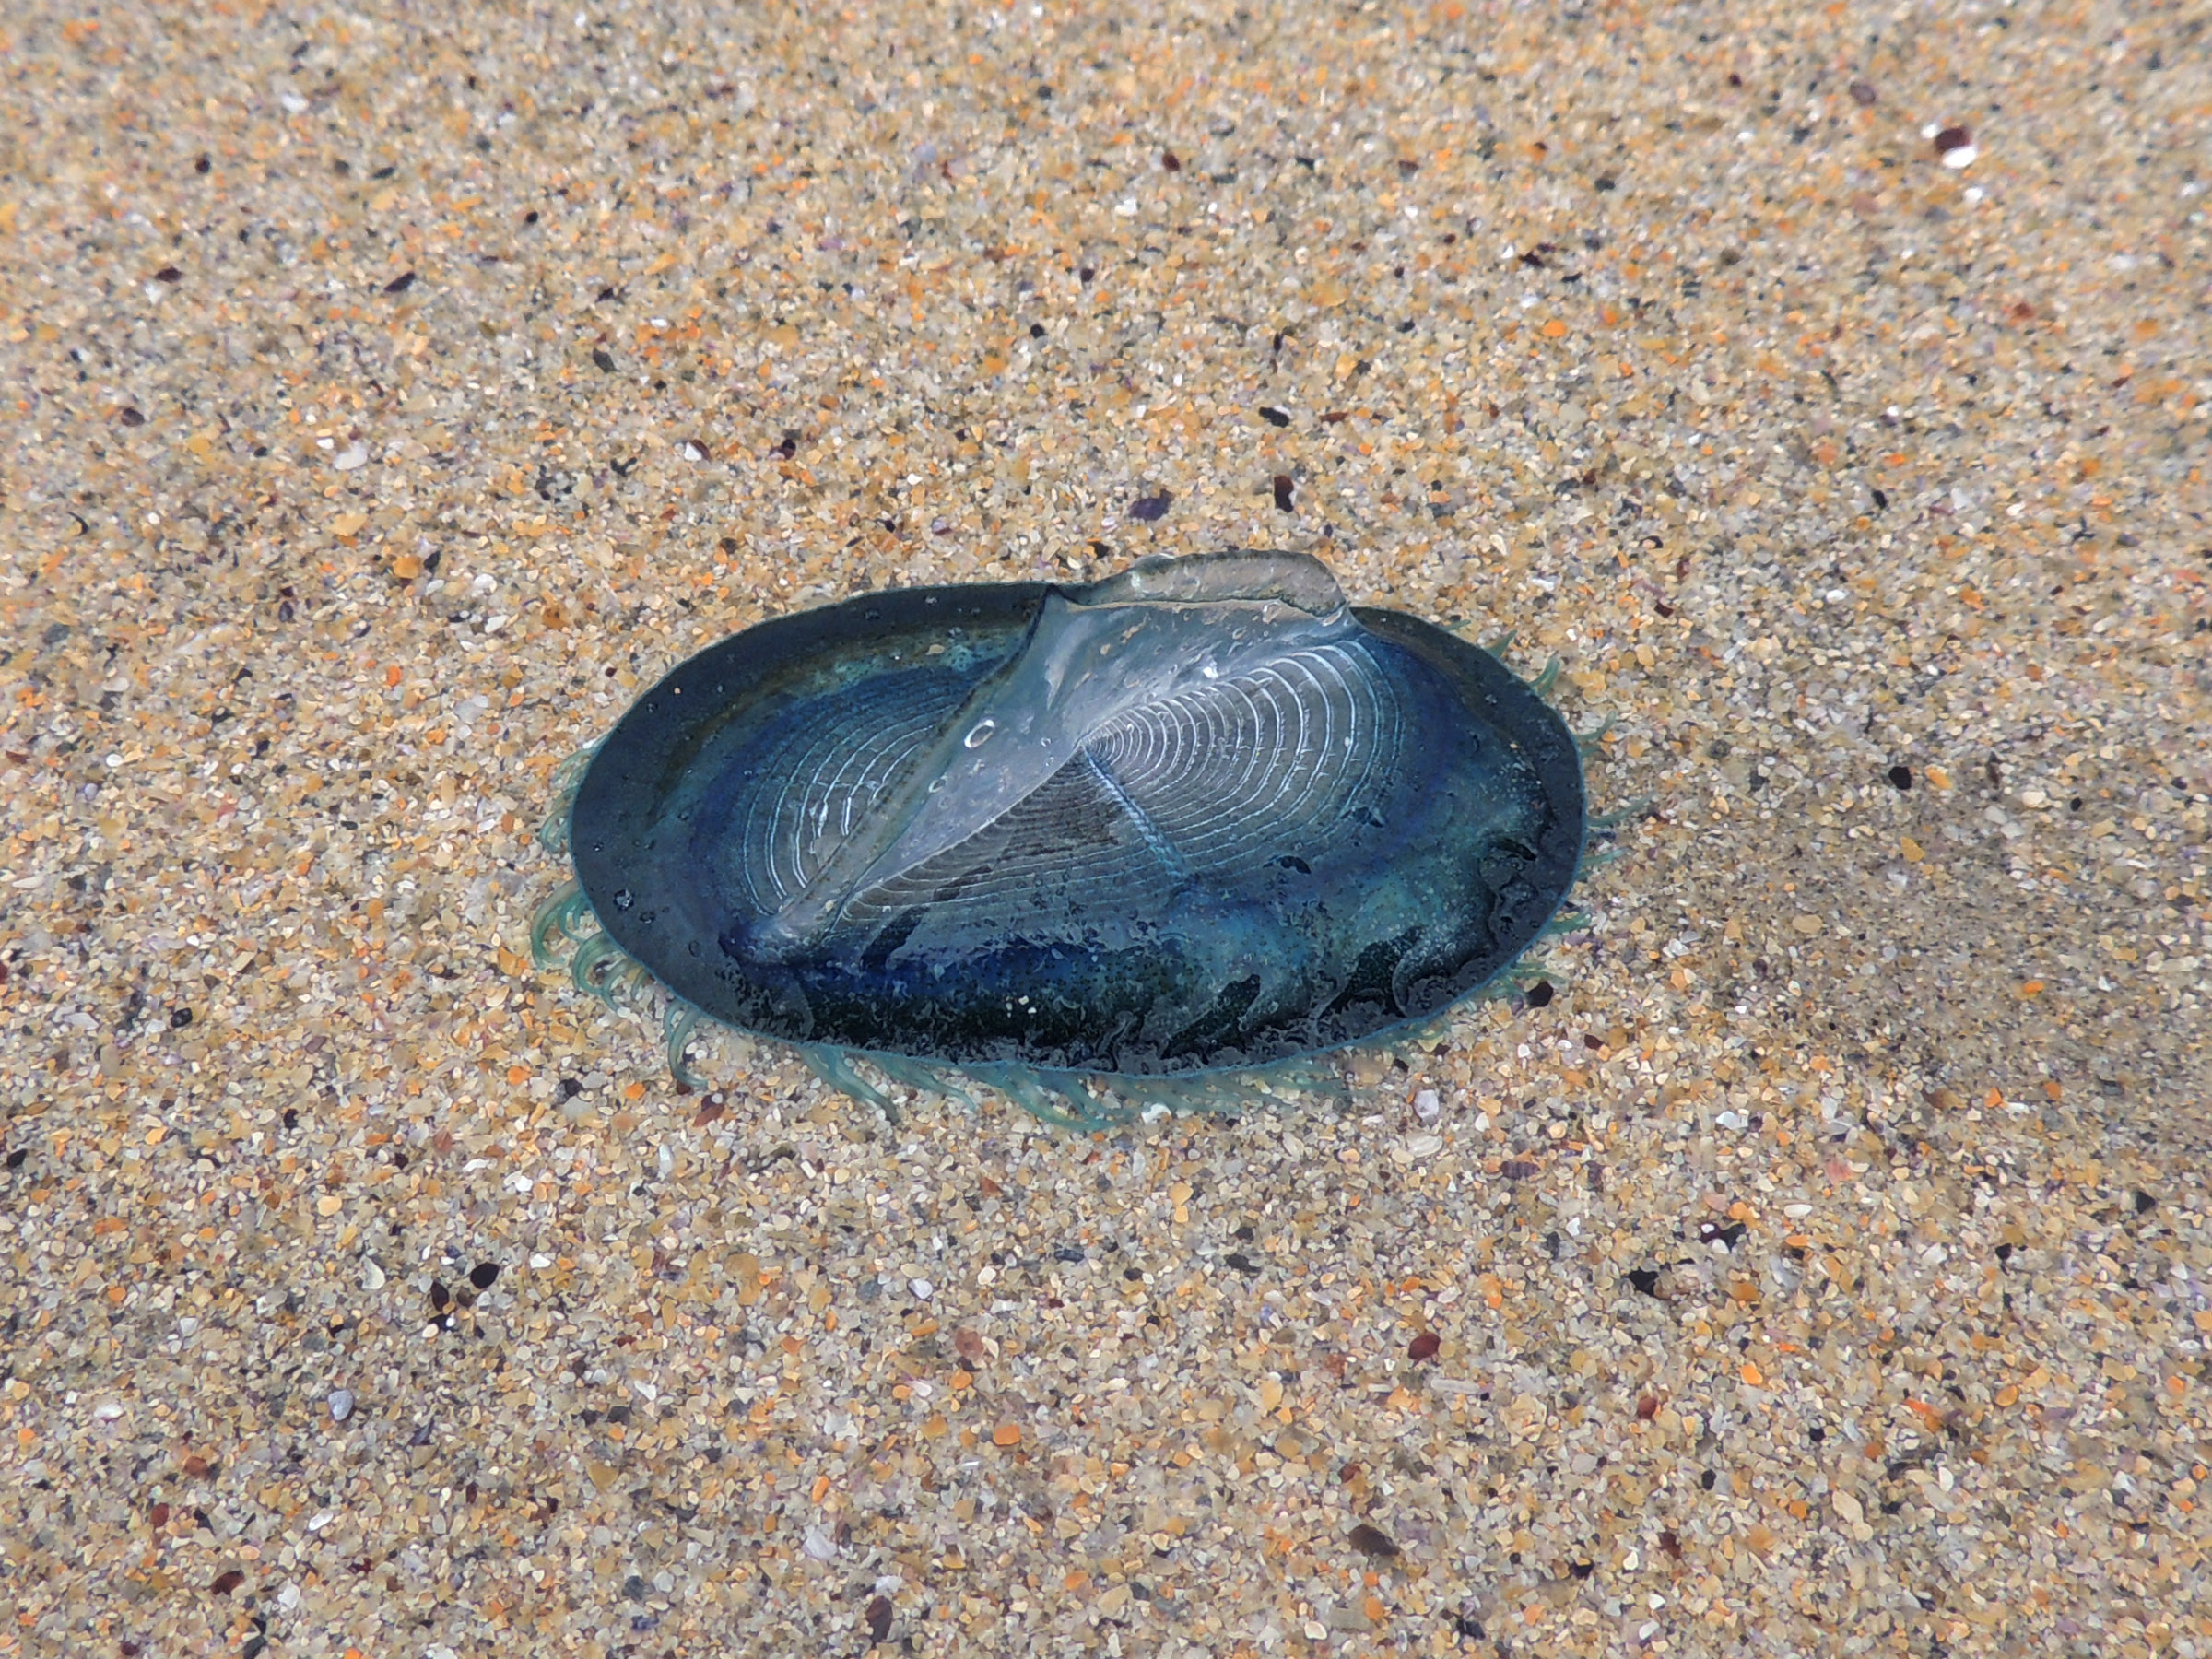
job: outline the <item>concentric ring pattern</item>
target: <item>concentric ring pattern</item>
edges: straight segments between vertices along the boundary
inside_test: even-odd
[[[1367,649],[1355,642],[1302,649],[1241,677],[1211,682],[1118,716],[1046,785],[967,841],[854,900],[846,919],[857,926],[925,902],[984,928],[1049,884],[1056,900],[1140,907],[1192,883],[1218,886],[1273,860],[1329,846],[1346,822],[1373,813],[1396,773],[1403,738],[1398,698]]]
[[[736,880],[745,897],[763,912],[772,912],[811,885],[830,855],[867,822],[888,787],[959,708],[968,688],[949,674],[918,670],[874,678],[803,706],[753,765],[760,783],[738,803],[732,839],[737,853]]]
[[[1301,649],[1241,677],[1210,682],[1114,719],[1053,781],[963,843],[894,880],[853,898],[847,924],[864,926],[920,902],[982,914],[1014,902],[1048,876],[1062,897],[1120,896],[1219,878],[1330,841],[1337,824],[1375,814],[1399,767],[1404,736],[1400,700],[1369,650],[1356,642]],[[813,704],[757,762],[764,784],[740,806],[737,877],[750,903],[769,912],[808,887],[838,848],[866,823],[893,782],[928,746],[960,705],[960,685],[947,677],[920,672],[875,679]]]

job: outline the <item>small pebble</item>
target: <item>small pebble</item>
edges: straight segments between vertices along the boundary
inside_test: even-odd
[[[1361,1523],[1352,1527],[1347,1539],[1359,1552],[1373,1559],[1388,1560],[1397,1559],[1402,1553],[1400,1547],[1385,1533],[1369,1523]]]
[[[326,1399],[326,1404],[331,1417],[335,1422],[343,1423],[350,1418],[355,1407],[355,1394],[346,1388],[331,1391]]]

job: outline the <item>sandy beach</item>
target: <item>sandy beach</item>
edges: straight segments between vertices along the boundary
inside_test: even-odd
[[[1318,6],[65,7],[28,0],[0,17],[0,1656],[1067,1654],[2210,1654],[2212,983],[2212,382],[2206,325],[2212,39],[2189,7]],[[1596,809],[1649,802],[1576,893],[1588,926],[1545,947],[1545,993],[1473,1005],[1442,1038],[1347,1059],[1343,1088],[1271,1108],[1071,1135],[1007,1103],[902,1096],[899,1122],[827,1088],[782,1045],[721,1031],[693,1044],[701,1089],[675,1083],[652,1007],[614,1011],[530,959],[529,918],[570,873],[537,840],[558,771],[674,664],[754,621],[873,589],[943,581],[1095,580],[1146,556],[1240,547],[1314,553],[1354,597],[1494,637],[1580,728],[1611,723],[1588,773]]]

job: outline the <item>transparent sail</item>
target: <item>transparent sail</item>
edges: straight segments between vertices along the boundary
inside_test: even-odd
[[[769,948],[811,945],[867,901],[1010,819],[1054,785],[1105,805],[1102,845],[1116,850],[1133,839],[1163,871],[1177,877],[1222,851],[1218,843],[1258,808],[1273,809],[1270,834],[1280,835],[1283,820],[1331,804],[1330,782],[1395,745],[1383,686],[1359,643],[1362,632],[1324,566],[1300,554],[1241,554],[1148,562],[1088,588],[1051,592],[1020,649],[925,735],[915,722],[824,747],[811,771],[789,782],[810,809],[791,815],[781,865],[794,876],[759,941]]]

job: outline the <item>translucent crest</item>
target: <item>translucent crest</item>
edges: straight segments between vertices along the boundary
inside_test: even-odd
[[[810,945],[836,925],[857,899],[884,888],[991,828],[1075,765],[1085,769],[1142,838],[1163,846],[1116,755],[1134,730],[1151,729],[1167,740],[1206,707],[1264,681],[1315,714],[1293,721],[1294,743],[1276,747],[1271,761],[1288,779],[1329,760],[1315,746],[1353,739],[1327,717],[1334,679],[1360,674],[1361,657],[1324,649],[1356,641],[1361,631],[1325,567],[1302,554],[1239,553],[1146,563],[1088,588],[1051,592],[1024,642],[1009,661],[976,687],[928,742],[918,745],[888,776],[840,757],[851,786],[823,800],[792,866],[811,871],[755,939],[764,951]]]

